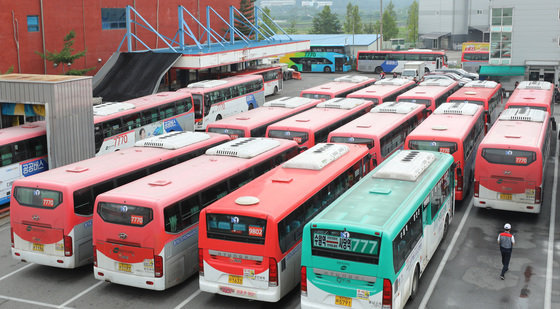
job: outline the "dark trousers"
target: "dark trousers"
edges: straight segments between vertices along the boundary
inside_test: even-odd
[[[502,258],[502,263],[503,267],[501,272],[501,276],[504,276],[505,272],[509,269],[509,264],[511,256],[512,250],[512,248],[506,248],[500,247],[501,254]]]

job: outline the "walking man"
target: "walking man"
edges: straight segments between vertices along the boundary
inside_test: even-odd
[[[504,276],[508,269],[512,251],[512,248],[515,243],[514,236],[510,233],[511,225],[507,222],[504,226],[504,232],[500,233],[497,240],[499,245],[502,258],[502,263],[503,267],[500,276],[503,281],[505,278]]]

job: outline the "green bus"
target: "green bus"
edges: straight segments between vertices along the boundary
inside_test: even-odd
[[[428,151],[400,150],[384,161],[369,176],[362,179],[318,215],[304,227],[302,244],[301,275],[301,308],[339,308],[343,307],[388,309],[403,308],[409,298],[413,298],[418,291],[418,281],[446,232],[454,213],[454,160],[450,154]]]

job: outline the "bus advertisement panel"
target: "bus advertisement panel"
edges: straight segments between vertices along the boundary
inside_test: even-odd
[[[94,275],[96,279],[114,283],[152,290],[164,290],[182,282],[198,271],[198,230],[199,212],[209,205],[220,199],[297,154],[297,144],[291,141],[261,138],[240,138],[207,150],[206,154],[104,193],[97,197],[93,219]]]
[[[458,82],[444,79],[435,79],[421,82],[418,86],[397,96],[397,102],[410,102],[424,105],[427,112],[430,114],[438,107],[442,104],[446,102],[448,97],[460,88]]]
[[[287,64],[289,68],[299,72],[323,72],[327,73],[334,72],[347,72],[351,70],[350,60],[348,56],[344,54],[333,52],[316,52],[313,51],[309,52],[299,52],[287,54],[280,58],[280,62]]]
[[[358,98],[372,101],[376,105],[381,104],[385,102],[389,102],[396,101],[397,97],[401,94],[414,88],[417,85],[414,81],[403,78],[386,78],[378,81],[372,85],[351,93],[346,96],[349,98]]]
[[[388,157],[395,151],[402,148],[406,137],[417,125],[423,121],[425,115],[423,106],[417,104],[404,102],[399,103],[393,102],[387,102],[375,107],[368,113],[330,132],[328,138],[328,142],[358,144],[362,144],[367,146],[369,150],[370,169],[374,168]]]
[[[266,137],[269,137],[293,140],[297,142],[301,151],[308,149],[318,143],[326,142],[330,132],[343,125],[367,113],[373,106],[373,102],[359,99],[345,98],[337,98],[319,103],[316,107],[285,119],[270,125],[267,129]]]
[[[212,133],[172,132],[137,142],[137,146],[64,166],[15,181],[13,187],[14,198],[10,206],[10,214],[12,233],[12,255],[15,259],[45,265],[63,268],[75,268],[92,262],[92,218],[94,202],[97,195],[119,186],[202,154],[205,150],[230,140],[228,136]]]
[[[551,126],[549,122],[550,115],[545,111],[527,108],[511,108],[503,111],[499,118],[482,141],[477,152],[474,176],[474,206],[479,207],[533,213],[540,213],[542,204],[545,172],[546,165],[548,160],[551,140]]]
[[[514,107],[515,108],[521,108],[526,107],[534,109],[545,110],[552,116],[554,112],[554,87],[552,83],[545,81],[521,81],[506,102],[505,109]]]
[[[436,109],[434,113],[409,134],[405,143],[405,149],[437,151],[453,155],[455,162],[455,198],[458,200],[463,200],[467,191],[470,187],[474,176],[474,165],[477,149],[484,135],[484,112],[482,107],[478,105],[466,103],[445,103]]]
[[[425,64],[425,73],[433,72],[437,69],[447,67],[447,57],[444,51],[439,51],[424,49],[410,49],[412,50],[400,51],[376,51],[372,50],[358,51],[357,71],[361,72],[374,73],[378,74],[382,72],[389,73],[394,72],[401,73],[404,68],[404,64],[411,61],[423,61]]]
[[[454,214],[453,167],[453,157],[448,154],[429,151],[418,151],[400,150],[382,163],[366,177],[350,188],[304,227],[303,231],[301,269],[301,308],[388,308],[403,309],[409,298],[414,297],[418,292],[419,281],[447,231]]]
[[[362,145],[338,144],[318,144],[251,182],[201,211],[199,235],[199,286],[202,291],[230,296],[270,302],[276,302],[298,285],[301,254],[301,236],[304,225],[360,179],[369,171],[367,161],[367,148]]]
[[[193,99],[195,116],[195,130],[205,130],[208,124],[226,117],[259,107],[264,103],[264,86],[263,77],[259,75],[241,75],[215,80],[209,80],[197,82],[190,84],[185,88],[178,89],[178,92],[183,92],[190,93]]]
[[[497,118],[500,112],[498,105],[502,103],[502,93],[501,84],[492,81],[484,80],[478,80],[466,83],[465,85],[447,98],[447,102],[456,103],[458,102],[471,103],[483,106],[485,111],[485,119],[486,127],[485,132],[487,132]]]
[[[330,82],[306,89],[301,91],[300,96],[302,97],[327,100],[335,98],[344,98],[349,94],[358,90],[374,84],[376,79],[361,75],[346,75],[341,77],[335,78],[333,82]]]
[[[251,110],[211,123],[207,126],[206,131],[216,133],[227,134],[233,139],[240,137],[264,137],[266,134],[266,130],[269,125],[286,118],[307,110],[316,106],[321,100],[298,97],[284,97],[274,100],[265,102],[261,108]]]

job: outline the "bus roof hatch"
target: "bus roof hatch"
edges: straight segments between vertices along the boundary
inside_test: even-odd
[[[418,108],[419,105],[414,103],[408,102],[387,102],[379,105],[373,108],[370,112],[373,113],[388,113],[407,114],[417,108]]]
[[[523,121],[540,122],[544,122],[545,119],[548,113],[546,111],[540,110],[532,109],[528,107],[524,107],[522,108],[509,108],[504,110],[499,116],[499,120],[512,121]]]
[[[480,107],[479,105],[469,103],[461,102],[456,102],[454,103],[444,103],[439,106],[434,112],[434,114],[447,114],[466,115],[473,116],[477,112]]]
[[[209,139],[210,137],[208,134],[200,132],[180,131],[175,131],[156,136],[150,137],[136,142],[134,147],[147,147],[168,149],[170,150],[177,149],[203,141]]]
[[[363,99],[351,98],[334,98],[320,103],[315,107],[322,108],[326,108],[345,109],[347,110],[352,109],[365,103],[367,101]]]

